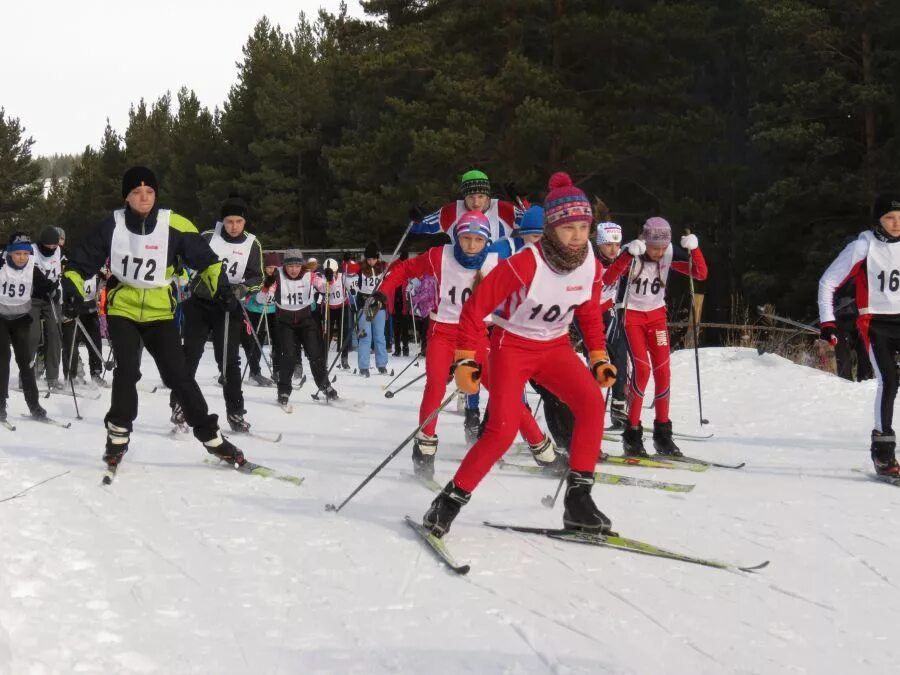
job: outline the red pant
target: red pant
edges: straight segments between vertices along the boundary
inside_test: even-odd
[[[593,472],[601,451],[605,402],[600,388],[583,361],[574,352],[566,336],[549,343],[525,339],[495,327],[489,359],[495,382],[488,401],[489,417],[483,436],[467,453],[454,478],[456,485],[464,490],[471,492],[514,441],[520,417],[522,391],[528,380],[533,379],[560,398],[572,411],[575,421],[570,450],[570,466],[572,470]]]
[[[633,368],[629,386],[629,421],[632,426],[639,425],[646,386],[649,380],[652,365],[655,389],[654,405],[655,409],[655,419],[660,422],[669,422],[670,384],[671,379],[670,364],[670,354],[666,307],[646,312],[627,309],[624,322],[626,335]]]
[[[456,324],[449,324],[430,321],[426,352],[426,383],[419,414],[420,424],[440,405],[445,395],[451,367],[454,360],[457,340],[458,328]],[[519,426],[524,439],[531,444],[541,443],[544,435],[530,411],[522,402],[520,389]],[[476,360],[482,364],[482,384],[490,391],[488,350],[484,348],[476,351]],[[436,415],[423,429],[424,434],[434,435],[438,419]]]

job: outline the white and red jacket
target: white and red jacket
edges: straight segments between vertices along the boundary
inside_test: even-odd
[[[428,215],[418,224],[412,228],[411,232],[415,234],[424,234],[445,232],[450,236],[451,240],[455,240],[454,227],[462,216],[468,211],[463,200],[458,200],[445,205],[439,210]],[[522,212],[510,202],[493,198],[484,213],[490,222],[491,230],[491,240],[495,242],[511,236],[516,226],[516,221],[521,218]]]
[[[627,311],[651,312],[665,308],[665,291],[669,275],[672,270],[685,275],[691,274],[695,280],[702,281],[707,278],[708,269],[701,250],[696,248],[689,252],[684,249],[674,246],[670,243],[665,253],[659,261],[652,261],[645,255],[637,259],[628,290]],[[620,277],[628,272],[634,258],[624,249],[621,254],[603,275],[603,283],[608,286],[613,285]]]
[[[856,240],[847,245],[827,269],[819,281],[818,300],[820,323],[834,322],[834,293],[851,278],[855,277],[856,301],[860,316],[861,329],[865,327],[874,315],[881,316],[900,315],[900,242],[888,242],[880,240],[872,231],[863,231]]]
[[[590,351],[605,349],[605,331],[600,308],[603,267],[590,253],[583,264],[571,272],[559,274],[550,269],[544,259],[540,243],[529,245],[508,259],[501,261],[481,283],[461,313],[457,349],[473,351],[485,340],[486,326],[483,318],[500,305],[501,310],[493,320],[501,342],[511,333],[520,342],[533,343],[537,350],[557,341],[569,342],[568,329],[573,319],[577,318],[586,344]]]

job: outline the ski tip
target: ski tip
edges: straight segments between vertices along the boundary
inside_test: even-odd
[[[753,566],[743,567],[738,567],[739,571],[750,572],[755,572],[763,569],[767,567],[771,562],[767,560],[759,564]]]
[[[390,391],[386,391],[384,395],[386,399],[392,399],[394,396],[394,392]]]

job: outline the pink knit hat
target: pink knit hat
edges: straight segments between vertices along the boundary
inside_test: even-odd
[[[671,227],[668,221],[660,217],[651,217],[644,223],[641,236],[647,245],[668,245],[671,241],[672,236],[671,231]]]
[[[552,228],[574,221],[591,221],[593,217],[590,203],[585,195],[581,190],[574,186],[569,175],[563,172],[557,172],[550,177],[549,184],[550,191],[544,201],[544,219],[545,229]]]

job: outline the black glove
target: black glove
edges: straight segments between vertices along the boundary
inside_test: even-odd
[[[239,302],[235,296],[234,289],[226,280],[225,282],[220,284],[217,295],[218,299],[225,310],[229,312],[236,311],[239,307]]]
[[[333,270],[329,268],[325,268],[324,272],[324,276],[326,280],[326,282],[330,283],[333,282],[334,278],[334,272]]]
[[[263,286],[267,289],[271,288],[277,280],[277,275],[273,274],[272,275],[268,275],[264,278],[263,282]]]
[[[514,182],[510,181],[503,184],[504,193],[508,200],[516,204],[517,204],[521,201],[527,200],[527,193],[520,193]]]
[[[249,294],[249,290],[248,286],[242,283],[232,286],[232,290],[234,295],[237,300],[242,300]]]
[[[65,318],[69,319],[73,319],[79,316],[82,311],[84,303],[80,298],[73,296],[67,296],[63,302],[62,307],[62,313]]]
[[[820,338],[833,346],[836,346],[838,341],[836,326],[834,322],[826,322],[820,325]]]
[[[366,301],[363,308],[368,321],[372,321],[378,312],[387,306],[387,299],[385,295],[378,291],[375,291]]]
[[[424,207],[420,205],[415,205],[410,208],[408,212],[409,220],[415,223],[421,222],[427,214]]]

